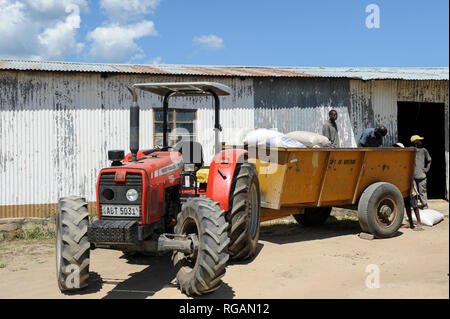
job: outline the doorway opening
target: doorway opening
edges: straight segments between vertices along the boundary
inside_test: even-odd
[[[443,103],[400,102],[398,102],[398,140],[407,147],[411,146],[410,137],[413,135],[419,135],[424,138],[423,142],[424,146],[428,151],[432,159],[431,168],[427,175],[427,186],[428,198],[433,199],[445,199],[446,179],[445,152],[445,108]]]

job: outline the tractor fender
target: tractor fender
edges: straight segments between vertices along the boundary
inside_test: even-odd
[[[228,211],[229,207],[229,201],[231,188],[235,171],[238,164],[244,163],[245,157],[248,153],[248,151],[241,149],[235,149],[231,150],[226,150],[222,151],[215,156],[211,163],[209,173],[206,193],[206,197],[220,203],[220,208],[223,210]]]

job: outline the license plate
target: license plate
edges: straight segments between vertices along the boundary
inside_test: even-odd
[[[140,215],[140,208],[139,206],[117,205],[102,205],[102,216],[115,217],[139,217]]]

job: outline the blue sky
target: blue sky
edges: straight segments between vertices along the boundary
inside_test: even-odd
[[[418,1],[392,0],[388,1],[358,0],[335,1],[329,0],[304,1],[232,0],[223,1],[209,0],[126,0],[104,0],[98,1],[76,0],[0,0],[0,35],[4,40],[0,46],[0,58],[13,58],[89,62],[190,64],[205,65],[303,66],[416,66],[425,67],[448,66],[449,56],[449,5],[447,0]],[[367,28],[366,19],[372,12],[366,12],[366,6],[376,4],[379,9],[379,28]]]

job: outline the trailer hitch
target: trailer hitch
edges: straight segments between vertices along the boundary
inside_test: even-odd
[[[184,253],[188,253],[193,254],[198,248],[198,238],[196,234],[184,235],[172,234],[164,233],[159,236],[157,242],[157,250],[161,252],[166,251],[171,251],[176,250]]]

